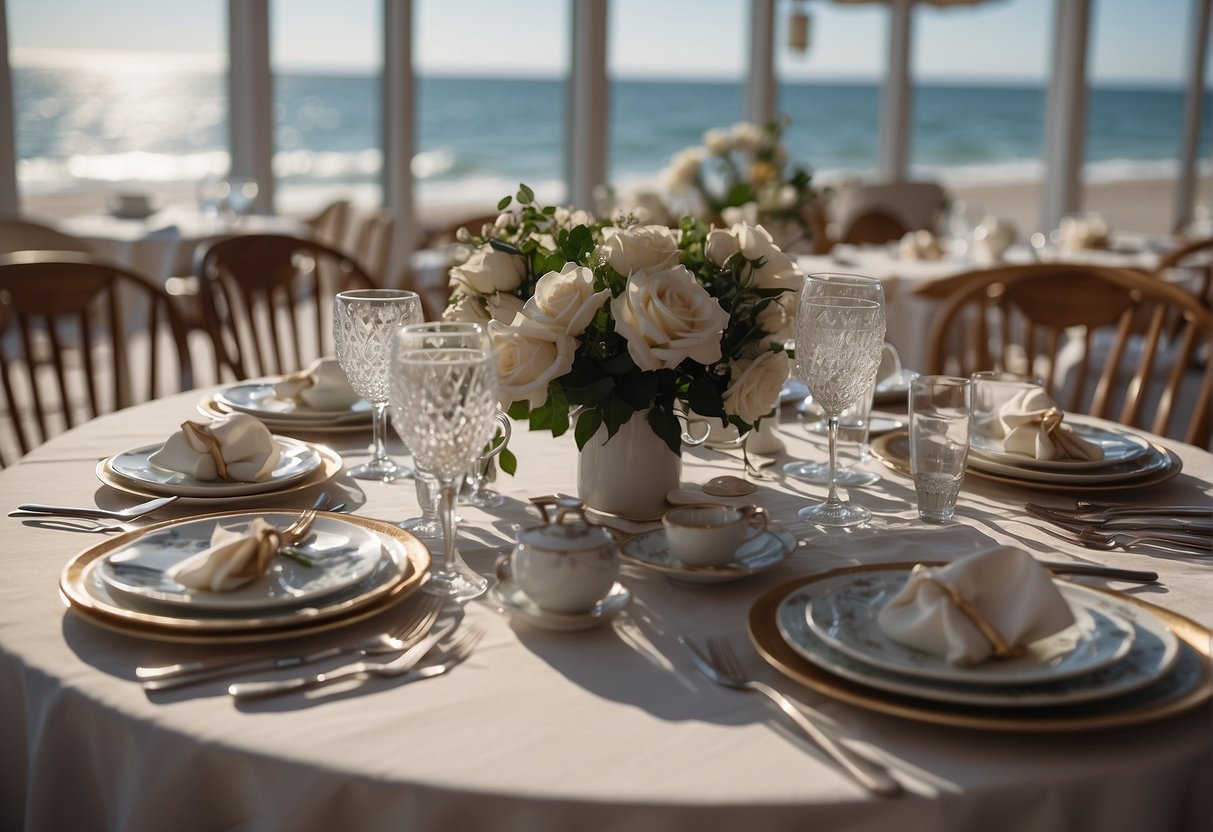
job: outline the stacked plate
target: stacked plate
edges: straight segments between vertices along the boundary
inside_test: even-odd
[[[292,550],[292,557],[276,556],[269,573],[232,592],[215,593],[196,590],[180,585],[167,574],[173,566],[209,547],[216,525],[241,532],[257,517],[283,528],[299,516],[294,511],[246,513],[234,512],[167,522],[109,539],[77,555],[63,570],[59,587],[70,605],[93,623],[133,635],[163,640],[211,643],[251,641],[298,636],[341,626],[377,613],[407,597],[420,586],[429,569],[430,553],[416,538],[392,525],[347,515],[319,514],[308,538]]]
[[[1041,460],[1005,452],[1001,441],[973,434],[966,471],[976,477],[1036,490],[1073,493],[1132,489],[1159,484],[1179,475],[1183,465],[1178,456],[1166,448],[1129,431],[1066,420],[1078,436],[1103,448],[1104,456],[1099,461]],[[879,438],[872,443],[872,452],[889,466],[906,474],[910,473],[909,435],[902,431]]]
[[[826,694],[863,707],[929,722],[999,730],[1063,731],[1141,722],[1185,709],[1207,699],[1213,691],[1208,666],[1209,632],[1184,618],[1128,596],[1061,581],[1056,584],[1076,616],[1074,626],[1032,644],[1016,659],[965,666],[953,666],[943,658],[893,642],[877,625],[878,613],[905,583],[914,564],[889,564],[838,570],[783,586],[760,599],[750,614],[750,634],[764,657],[788,676]]]
[[[161,447],[162,443],[142,446],[122,452],[101,461],[97,468],[97,475],[104,484],[121,491],[144,497],[172,495],[181,498],[180,502],[214,506],[255,496],[280,496],[309,488],[328,480],[342,469],[342,459],[336,452],[324,446],[275,435],[274,439],[281,452],[280,460],[267,480],[259,482],[233,482],[225,480],[200,480],[190,475],[157,467],[150,462],[151,455]]]
[[[373,413],[371,405],[360,399],[351,407],[335,410],[316,410],[298,402],[275,398],[273,381],[237,384],[205,397],[199,402],[199,411],[213,419],[235,412],[242,412],[256,417],[275,433],[341,433],[367,430],[371,425]]]

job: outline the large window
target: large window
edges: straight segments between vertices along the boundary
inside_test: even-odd
[[[14,85],[19,189],[25,212],[56,215],[103,211],[115,191],[141,190],[152,194],[155,204],[194,203],[194,183],[209,173],[223,173],[227,167],[227,111],[224,85],[225,3],[221,0],[204,0],[182,4],[135,0],[119,3],[96,3],[85,0],[8,0],[6,4]]]

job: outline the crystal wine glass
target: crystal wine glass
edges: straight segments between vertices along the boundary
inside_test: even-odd
[[[412,469],[392,461],[386,450],[387,412],[389,399],[388,378],[392,354],[392,338],[400,326],[423,322],[423,312],[420,297],[416,292],[392,289],[361,289],[338,293],[335,298],[332,328],[337,358],[352,388],[373,406],[373,452],[371,460],[348,471],[354,478],[389,482],[412,476]]]
[[[394,424],[418,465],[434,476],[440,485],[444,548],[443,564],[433,569],[424,592],[458,600],[474,598],[487,590],[487,580],[470,569],[458,554],[455,543],[455,501],[462,476],[480,456],[483,448],[493,437],[498,409],[496,368],[491,343],[486,329],[478,324],[441,322],[401,327],[396,336],[390,375],[390,399]]]
[[[802,509],[797,516],[808,522],[829,526],[851,526],[870,519],[869,509],[841,502],[837,494],[837,447],[839,420],[843,411],[856,403],[872,384],[880,362],[885,330],[884,294],[874,295],[879,280],[859,276],[826,274],[807,276],[797,315],[796,326],[797,365],[813,397],[826,413],[829,431],[829,461],[828,494],[826,501]]]

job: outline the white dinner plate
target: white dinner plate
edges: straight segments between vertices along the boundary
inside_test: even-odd
[[[906,675],[965,684],[1004,685],[1046,683],[1095,671],[1123,658],[1130,649],[1136,633],[1131,623],[1115,612],[1095,608],[1095,603],[1104,597],[1081,586],[1058,583],[1058,587],[1075,616],[1075,623],[1055,634],[1026,645],[1024,654],[1012,659],[986,661],[976,665],[953,666],[944,657],[903,645],[890,638],[879,625],[878,614],[905,585],[908,572],[875,572],[868,575],[843,575],[822,582],[817,595],[806,611],[809,628],[832,648],[878,668]]]
[[[698,566],[686,564],[675,558],[669,549],[664,529],[636,535],[625,541],[619,549],[624,561],[661,572],[675,580],[696,584],[714,584],[735,581],[769,569],[781,563],[796,550],[797,540],[791,533],[781,529],[769,528],[741,546],[729,562],[719,566]]]
[[[119,453],[103,462],[105,471],[120,480],[159,494],[187,497],[228,497],[260,494],[279,490],[308,476],[321,466],[322,458],[315,448],[305,442],[285,437],[273,436],[282,454],[268,480],[257,482],[233,482],[225,480],[200,480],[188,474],[157,467],[150,462],[150,456],[162,447],[162,443],[140,447]]]
[[[1031,482],[1065,484],[1112,483],[1137,479],[1166,469],[1170,464],[1170,457],[1164,452],[1148,446],[1145,452],[1124,461],[1106,464],[1099,468],[1061,469],[1038,469],[1020,465],[1008,465],[979,454],[970,454],[967,461],[969,467],[988,473]]]
[[[267,417],[282,421],[316,421],[365,422],[372,419],[372,407],[364,400],[360,399],[349,407],[332,410],[320,410],[312,408],[301,402],[279,399],[274,396],[274,383],[262,382],[241,384],[226,388],[214,394],[216,402],[230,409],[259,417]]]
[[[780,603],[776,612],[776,623],[781,638],[792,650],[814,665],[843,678],[877,689],[937,702],[1008,708],[1046,707],[1094,701],[1123,695],[1147,686],[1165,674],[1179,658],[1179,641],[1165,622],[1145,609],[1103,593],[1091,603],[1095,610],[1119,616],[1132,623],[1135,630],[1132,646],[1124,658],[1093,672],[1049,683],[1016,685],[971,685],[906,675],[885,670],[836,650],[820,638],[808,625],[807,610],[819,594],[812,583],[790,592]]]
[[[284,555],[275,556],[268,574],[232,591],[217,593],[186,588],[165,574],[172,567],[208,548],[216,525],[235,531],[245,531],[256,514],[245,517],[200,520],[153,532],[109,553],[99,562],[98,575],[113,591],[160,605],[196,610],[237,611],[243,613],[309,604],[361,582],[373,572],[383,556],[383,545],[379,537],[366,528],[335,518],[317,517],[309,536],[294,549],[313,564],[309,566]],[[280,527],[288,526],[293,518],[285,517],[275,523]]]
[[[1066,421],[1077,436],[1103,449],[1103,458],[1098,460],[1043,460],[1006,452],[1001,438],[992,438],[975,431],[969,440],[974,463],[981,461],[1016,469],[1027,468],[1047,471],[1070,472],[1101,469],[1136,459],[1151,450],[1149,443],[1138,435],[1087,424]]]
[[[361,433],[370,429],[372,422],[360,418],[355,420],[331,419],[306,420],[302,419],[281,420],[259,414],[256,418],[273,433],[290,435],[299,434],[324,434]],[[210,419],[220,419],[236,411],[218,402],[213,395],[208,395],[199,400],[197,407],[200,414]]]

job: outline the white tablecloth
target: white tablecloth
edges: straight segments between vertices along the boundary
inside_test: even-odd
[[[674,830],[833,829],[1208,830],[1213,822],[1213,710],[1208,705],[1155,723],[1093,733],[1036,735],[945,728],[867,712],[800,688],[763,664],[745,640],[746,613],[759,595],[792,579],[854,564],[955,557],[991,541],[1020,544],[1039,556],[1159,570],[1158,586],[1111,584],[1212,626],[1213,580],[1208,559],[1166,559],[1122,552],[1098,553],[1067,544],[1021,511],[1024,500],[1053,497],[971,480],[965,484],[957,523],[935,528],[916,521],[910,482],[872,462],[885,479],[851,496],[875,511],[870,528],[826,532],[800,523],[793,510],[824,493],[820,487],[778,481],[763,486],[757,500],[806,544],[780,567],[741,583],[709,587],[679,585],[655,574],[625,571],[635,603],[609,625],[582,633],[551,633],[511,619],[483,598],[465,606],[466,624],[485,628],[486,638],[468,662],[444,678],[403,687],[383,680],[316,700],[297,696],[237,707],[219,682],[159,695],[146,695],[134,679],[135,666],[220,654],[219,649],[148,642],[98,629],[66,610],[55,589],[64,562],[101,535],[34,528],[14,518],[0,519],[0,738],[0,829],[147,829]],[[92,475],[100,456],[162,438],[193,411],[196,395],[185,394],[105,417],[55,439],[0,474],[0,506],[26,501],[112,504],[121,501]],[[828,713],[850,742],[886,760],[909,792],[896,800],[872,798],[788,729],[783,717],[762,698],[715,687],[697,674],[675,636],[731,635],[753,673]],[[511,538],[527,497],[576,488],[573,440],[518,430],[511,444],[521,461],[518,476],[496,480],[510,502],[489,512],[466,507],[462,547],[470,563],[486,575]],[[361,483],[342,477],[328,486],[363,516],[398,519],[417,513],[412,484]],[[1169,442],[1184,458],[1184,474],[1135,498],[1161,504],[1208,502],[1213,491],[1213,454]],[[684,482],[739,471],[740,462],[715,451],[698,451],[685,458]],[[282,655],[375,632],[384,622],[366,622],[353,632],[267,646]],[[780,429],[792,455],[821,457],[819,441],[794,424]],[[354,462],[365,456],[363,436],[332,442]]]

